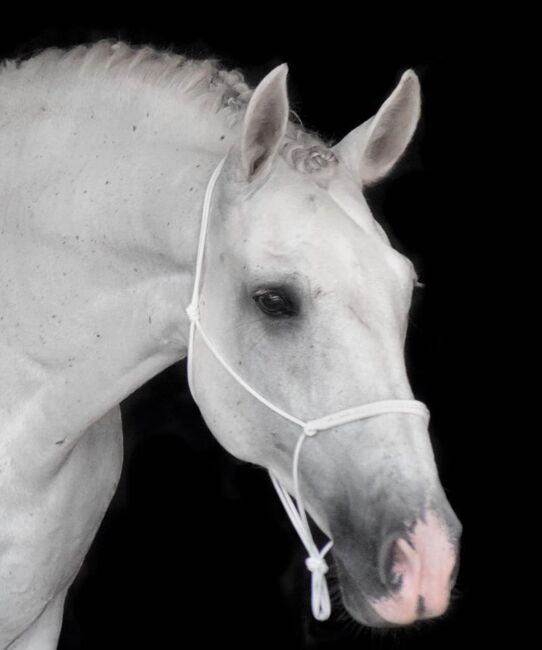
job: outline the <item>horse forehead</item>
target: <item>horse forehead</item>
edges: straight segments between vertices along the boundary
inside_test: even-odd
[[[361,192],[356,192],[343,182],[329,182],[323,185],[309,177],[295,177],[282,176],[267,185],[266,191],[257,193],[246,208],[244,216],[252,223],[252,242],[261,244],[266,248],[281,247],[285,255],[290,248],[296,248],[299,241],[315,244],[326,244],[330,238],[341,239],[343,234],[348,241],[375,237],[383,241],[381,228],[379,229]]]
[[[264,187],[262,192],[257,192],[254,197],[259,208],[265,211],[273,211],[279,209],[284,213],[295,211],[300,211],[309,215],[316,212],[322,211],[343,213],[347,216],[356,218],[367,225],[372,224],[374,220],[361,191],[354,187],[340,175],[321,183],[318,178],[297,173],[283,173],[271,178]]]
[[[399,280],[399,286],[408,285],[411,264],[408,259],[392,247],[388,238],[373,216],[360,188],[340,173],[320,184],[317,178],[292,173],[279,173],[270,179],[262,191],[256,193],[245,206],[243,230],[249,236],[243,239],[243,256],[248,257],[247,262],[260,266],[268,264],[273,269],[277,264],[283,269],[297,269],[300,265],[308,271],[312,269],[322,280],[330,273],[335,279],[338,273],[345,279],[349,277],[356,281],[368,275],[374,276],[386,283]]]

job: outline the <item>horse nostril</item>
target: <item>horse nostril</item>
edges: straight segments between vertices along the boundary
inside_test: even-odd
[[[395,534],[387,537],[381,547],[379,554],[379,559],[378,563],[379,575],[382,584],[392,591],[397,591],[401,588],[402,582],[402,575],[394,571],[394,566],[399,558],[398,556],[401,552],[396,543],[399,537]]]

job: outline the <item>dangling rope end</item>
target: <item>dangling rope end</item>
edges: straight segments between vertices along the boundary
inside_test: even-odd
[[[313,615],[316,620],[323,621],[329,618],[331,611],[331,606],[327,582],[325,576],[329,568],[323,556],[331,547],[332,542],[329,542],[323,550],[321,555],[311,555],[305,559],[306,568],[311,572],[311,607]]]
[[[315,611],[313,608],[313,615],[316,620],[320,621],[324,621],[329,619],[330,615],[330,606],[328,606],[327,609],[322,608],[321,610]]]

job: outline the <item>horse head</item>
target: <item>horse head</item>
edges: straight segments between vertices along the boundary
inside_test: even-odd
[[[387,175],[404,152],[416,128],[420,113],[420,90],[417,75],[408,69],[377,113],[332,147],[291,124],[287,91],[287,66],[283,64],[271,71],[252,93],[235,141],[223,163],[210,205],[197,318],[233,371],[227,371],[201,336],[193,338],[191,388],[206,422],[220,443],[237,457],[265,467],[293,494],[292,461],[300,429],[253,395],[231,374],[235,373],[272,404],[304,421],[364,404],[389,400],[414,400],[405,367],[404,348],[416,271],[407,257],[394,248],[364,199],[364,188]],[[461,526],[440,484],[426,419],[399,412],[343,423],[307,440],[297,466],[299,484],[306,508],[320,528],[333,540],[333,551],[343,604],[355,620],[370,626],[403,625],[445,613],[457,572]]]

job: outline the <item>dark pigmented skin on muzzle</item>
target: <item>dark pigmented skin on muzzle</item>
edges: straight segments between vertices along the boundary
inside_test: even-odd
[[[397,538],[402,538],[413,548],[410,537],[418,520],[424,521],[428,509],[437,514],[445,522],[451,545],[457,545],[461,532],[461,527],[441,489],[428,501],[422,487],[413,490],[406,500],[403,493],[400,502],[394,505],[390,494],[382,491],[377,495],[371,495],[360,486],[354,514],[351,504],[344,498],[337,497],[334,502],[323,506],[328,513],[330,528],[334,543],[331,553],[334,561],[344,605],[351,615],[361,623],[375,627],[402,627],[384,620],[372,607],[368,600],[380,600],[400,591],[402,584],[402,575],[395,576],[392,571],[393,559],[390,549]],[[422,619],[426,613],[425,599],[420,595],[417,605],[417,616]],[[450,580],[450,588],[455,582],[460,567],[457,559]],[[410,506],[405,509],[405,501]]]

